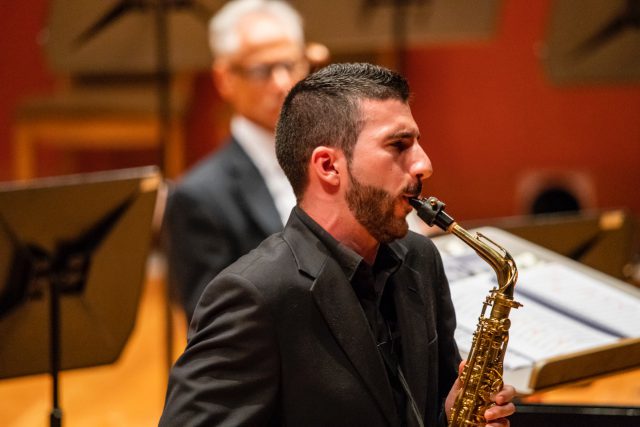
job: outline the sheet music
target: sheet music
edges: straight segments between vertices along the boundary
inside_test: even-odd
[[[555,309],[603,331],[613,333],[621,337],[640,337],[640,299],[626,293],[614,287],[603,284],[589,276],[578,272],[558,263],[551,262],[538,264],[523,271],[516,287],[516,295],[525,295],[535,299]]]
[[[520,309],[511,310],[510,317],[512,324],[509,343],[505,357],[505,368],[514,369],[521,367],[527,363],[532,364],[536,361],[612,343],[618,340],[617,336],[602,332],[524,296],[519,296],[515,299],[524,305]],[[451,290],[459,328],[467,331],[467,341],[458,341],[458,345],[466,352],[471,345],[470,332],[476,329],[481,309],[481,303],[495,284],[492,276],[488,272],[451,283]],[[457,332],[457,336],[465,337],[464,331]]]

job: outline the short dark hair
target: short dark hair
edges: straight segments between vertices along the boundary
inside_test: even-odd
[[[407,103],[410,95],[409,86],[405,78],[393,71],[379,66],[365,63],[341,63],[327,66],[310,75],[296,84],[289,93],[284,102],[276,129],[276,152],[278,161],[290,182],[297,199],[300,200],[308,184],[308,166],[310,157],[314,149],[319,146],[328,146],[340,148],[350,162],[352,152],[365,119],[361,114],[360,101],[366,99],[384,100],[393,98]]]

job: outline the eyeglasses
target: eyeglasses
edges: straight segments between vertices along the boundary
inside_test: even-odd
[[[249,66],[245,66],[238,64],[231,65],[231,71],[249,80],[263,82],[269,80],[275,70],[282,69],[290,75],[299,75],[308,72],[308,63],[304,60],[299,60],[295,61],[281,61],[277,62],[260,64]]]

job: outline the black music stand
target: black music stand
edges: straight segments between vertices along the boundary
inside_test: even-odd
[[[35,180],[31,182],[0,184],[0,343],[0,379],[49,372],[53,381],[53,404],[50,419],[51,426],[61,426],[62,414],[58,401],[58,375],[61,370],[94,366],[113,363],[119,357],[134,326],[147,258],[152,241],[152,224],[161,177],[156,167],[148,167]]]

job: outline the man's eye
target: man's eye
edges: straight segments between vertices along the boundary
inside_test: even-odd
[[[406,142],[402,140],[400,140],[392,142],[391,146],[399,150],[403,150],[407,148],[407,144]]]
[[[245,75],[250,78],[257,79],[265,79],[269,77],[273,68],[269,65],[256,65],[258,66],[248,67],[245,70]]]

